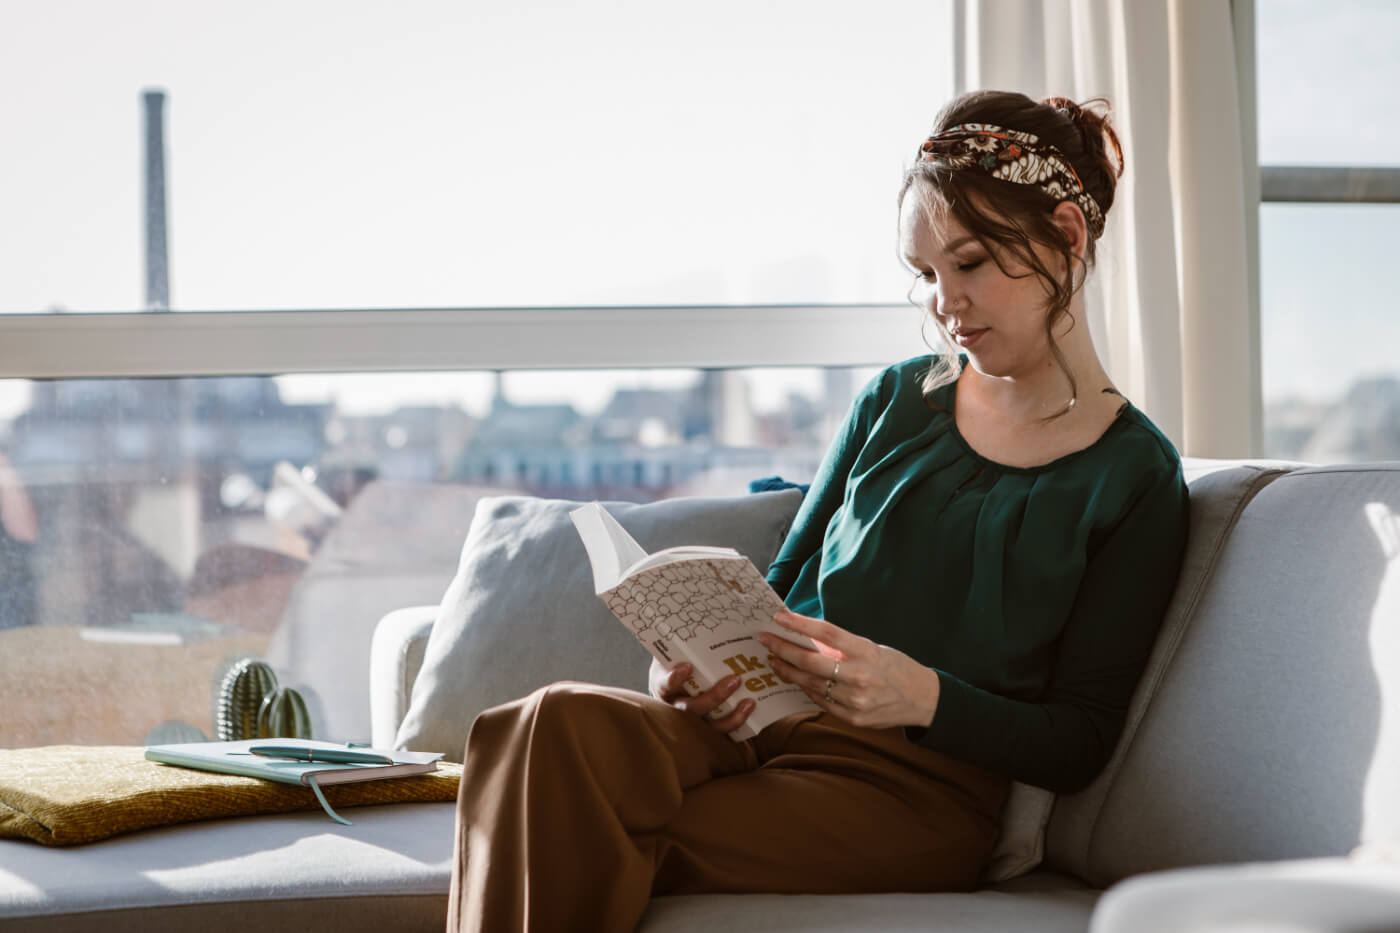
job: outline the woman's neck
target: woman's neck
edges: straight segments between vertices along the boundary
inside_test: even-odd
[[[1073,401],[1075,409],[1095,400],[1112,384],[1094,348],[1086,327],[1077,323],[1065,333],[1057,335],[1057,342],[1065,367],[1048,352],[1021,372],[1003,376],[993,376],[980,373],[970,366],[965,368],[958,389],[969,388],[981,401],[1012,421],[1033,424],[1065,410]],[[1077,322],[1083,322],[1081,313],[1073,316]]]

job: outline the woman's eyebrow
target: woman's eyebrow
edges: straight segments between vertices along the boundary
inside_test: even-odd
[[[976,242],[976,237],[971,235],[966,235],[950,242],[941,250],[944,255],[950,254],[969,243]],[[908,255],[900,255],[905,264],[913,268],[921,268],[925,265],[919,257],[912,257]]]

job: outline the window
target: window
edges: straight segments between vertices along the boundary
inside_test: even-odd
[[[1391,90],[1400,56],[1400,7],[1376,0],[1326,4],[1306,0],[1272,0],[1257,5],[1259,148],[1263,182],[1260,240],[1261,318],[1266,454],[1322,462],[1400,459],[1400,359],[1392,349],[1400,344],[1400,331],[1387,271],[1393,263],[1390,246],[1400,237],[1400,131]]]
[[[135,744],[215,735],[214,686],[232,661],[245,656],[272,658],[280,672],[306,694],[322,736],[366,740],[368,707],[346,709],[335,692],[340,683],[317,677],[319,661],[333,655],[343,669],[367,670],[369,635],[382,614],[405,605],[435,602],[450,581],[475,504],[485,494],[525,494],[577,499],[649,500],[664,496],[742,494],[753,480],[776,476],[808,482],[855,390],[872,374],[869,370],[804,368],[780,370],[672,370],[345,374],[159,379],[12,381],[0,384],[11,403],[0,471],[0,575],[0,689],[7,713],[0,725],[0,747],[58,743]]]
[[[684,10],[632,0],[610,5],[522,4],[254,2],[211,18],[203,8],[164,0],[120,4],[59,0],[32,8],[0,37],[0,79],[34,90],[0,100],[0,119],[25,145],[0,148],[0,255],[23,274],[0,278],[0,444],[38,521],[35,535],[16,527],[0,575],[30,593],[0,627],[0,700],[8,711],[0,746],[74,742],[138,743],[212,732],[212,684],[233,658],[265,656],[309,698],[320,738],[366,739],[366,698],[329,702],[326,682],[361,668],[374,618],[385,609],[437,600],[454,565],[474,496],[490,490],[639,499],[683,492],[737,494],[763,475],[809,480],[832,419],[872,367],[920,352],[917,312],[902,301],[907,281],[895,257],[893,198],[903,166],[947,93],[947,2],[899,2],[855,11],[845,3],[716,3]],[[146,128],[162,128],[166,225],[148,225]],[[373,580],[379,604],[327,612],[346,571]],[[295,620],[315,617],[343,626],[314,644]]]

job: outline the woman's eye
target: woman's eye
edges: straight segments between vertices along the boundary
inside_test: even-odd
[[[960,271],[968,272],[973,270],[982,264],[983,260],[977,259],[960,264],[959,267]]]
[[[917,277],[921,280],[931,282],[936,281],[936,273],[931,270],[924,270],[916,273]]]

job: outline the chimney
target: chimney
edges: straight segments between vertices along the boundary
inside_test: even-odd
[[[166,93],[161,90],[147,90],[143,92],[145,132],[144,175],[146,286],[146,310],[169,311],[169,268],[167,247],[163,108]]]

